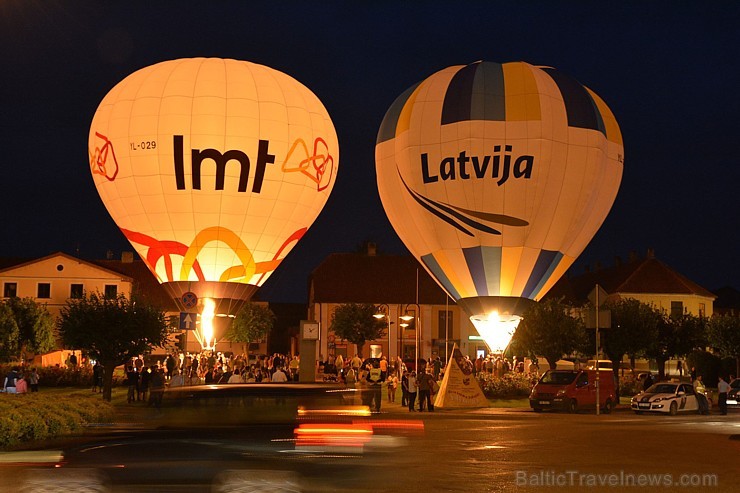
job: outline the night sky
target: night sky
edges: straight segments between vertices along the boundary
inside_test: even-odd
[[[740,158],[737,151],[740,138],[740,2],[453,1],[439,2],[359,1],[266,1],[140,2],[4,0],[0,3],[0,155],[2,211],[0,218],[0,256],[41,257],[59,250],[91,259],[132,249],[104,208],[91,179],[87,151],[89,124],[100,100],[119,81],[137,69],[168,59],[203,56],[240,59],[266,65],[287,73],[311,89],[325,104],[339,136],[340,156],[336,186],[320,217],[259,293],[262,299],[305,302],[307,276],[329,253],[355,251],[364,240],[375,241],[382,253],[407,253],[384,215],[375,180],[374,146],[381,119],[395,98],[409,87],[445,67],[482,60],[500,62],[519,61],[555,67],[596,91],[614,111],[626,144],[623,182],[610,214],[571,272],[578,275],[586,264],[612,265],[616,255],[626,259],[632,250],[641,255],[653,247],[658,258],[707,289],[740,285]]]

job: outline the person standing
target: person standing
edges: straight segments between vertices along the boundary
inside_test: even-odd
[[[416,374],[413,370],[407,377],[407,392],[408,408],[410,412],[414,412],[417,392]]]
[[[275,369],[274,373],[272,374],[271,381],[274,383],[283,383],[287,382],[287,377],[285,373],[283,371],[281,366],[277,366]]]
[[[92,386],[92,392],[95,393],[99,390],[103,391],[101,386],[100,388],[99,385],[102,381],[101,373],[102,367],[98,361],[96,361],[93,367]]]
[[[433,364],[433,376],[435,380],[439,380],[440,375],[442,366],[441,358],[438,356],[434,359]]]
[[[709,414],[709,407],[707,399],[705,394],[706,392],[706,388],[702,380],[702,375],[698,374],[694,380],[693,384],[698,404],[700,415]]]
[[[39,376],[38,372],[36,368],[32,368],[32,370],[28,378],[28,382],[31,390],[31,392],[38,392]]]
[[[408,406],[409,394],[408,388],[408,384],[409,372],[404,370],[401,379],[402,397],[401,406]]]
[[[434,412],[434,406],[431,398],[431,394],[433,383],[433,375],[427,372],[423,373],[420,373],[417,381],[419,398],[419,411],[422,412],[427,408],[430,412]]]
[[[368,370],[365,378],[367,385],[368,398],[367,401],[370,405],[372,411],[376,412],[380,412],[382,399],[382,387],[385,380],[385,376],[382,372],[378,361],[372,364],[368,363]]]
[[[730,384],[726,381],[720,375],[718,383],[718,402],[719,408],[721,415],[727,415],[727,397],[729,392],[731,388]]]
[[[133,366],[129,365],[126,370],[126,380],[128,388],[127,401],[130,404],[136,400],[136,393],[137,391],[139,374],[135,370]]]
[[[387,382],[388,402],[395,402],[395,397],[396,391],[398,384],[398,379],[395,372],[388,377]]]
[[[161,405],[163,396],[165,389],[165,377],[163,369],[153,366],[151,369],[150,379],[149,383],[151,387],[148,402],[148,406],[154,405],[158,409]]]

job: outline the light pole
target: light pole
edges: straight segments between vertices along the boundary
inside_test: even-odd
[[[406,304],[404,310],[404,315],[400,317],[404,322],[408,323],[409,321],[414,320],[415,342],[415,371],[419,372],[419,340],[420,342],[419,333],[420,311],[420,305],[417,303],[413,303],[409,304]],[[416,310],[414,315],[409,315],[409,307],[411,306],[415,307]]]
[[[376,306],[376,312],[373,316],[378,320],[386,318],[387,322],[388,353],[387,358],[389,365],[391,362],[390,350],[391,348],[391,331],[390,308],[388,304],[384,303]]]

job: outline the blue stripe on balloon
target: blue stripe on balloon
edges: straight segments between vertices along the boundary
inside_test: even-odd
[[[390,140],[395,138],[398,120],[403,109],[411,94],[415,91],[419,84],[415,84],[400,95],[393,103],[386,113],[384,118],[381,123],[376,141],[376,144]]]
[[[421,256],[421,260],[432,273],[435,278],[441,283],[444,288],[455,300],[459,300],[461,297],[459,293],[452,284],[446,274],[445,274],[432,254]]]
[[[441,117],[441,124],[443,125],[463,121],[469,121],[471,116],[471,105],[473,86],[478,64],[471,64],[460,69],[451,79],[446,92],[444,99]]]
[[[482,252],[483,262],[485,266],[486,274],[486,279],[488,287],[488,292],[490,296],[499,296],[501,289],[502,247],[481,247]]]
[[[539,255],[532,271],[523,291],[522,296],[528,298],[534,298],[539,292],[552,273],[559,263],[563,256],[562,252],[542,250]]]
[[[591,129],[599,131],[606,136],[603,120],[593,100],[587,90],[576,80],[552,68],[544,67],[541,69],[548,74],[557,85],[562,95],[566,110],[569,126],[573,127]]]
[[[505,92],[503,66],[501,64],[492,62],[481,62],[475,75],[472,92],[471,109],[471,120],[480,120],[505,121],[506,117],[505,110]]]
[[[468,269],[474,284],[476,292],[478,296],[488,296],[488,285],[486,281],[486,268],[482,254],[481,247],[473,247],[471,248],[464,248],[462,249]]]

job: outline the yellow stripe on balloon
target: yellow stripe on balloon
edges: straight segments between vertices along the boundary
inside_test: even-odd
[[[536,81],[532,72],[532,67],[523,63],[506,63],[502,65],[504,77],[505,101],[506,106],[505,113],[506,121],[537,121],[541,120],[540,97]]]
[[[602,118],[606,131],[607,140],[614,142],[620,145],[623,145],[622,135],[613,113],[602,99],[595,93],[586,87],[586,89],[593,99]]]
[[[397,136],[408,130],[410,126],[411,115],[414,104],[422,85],[420,84],[412,93],[404,105],[399,116],[396,128],[396,136]]]
[[[461,298],[477,296],[472,280],[469,275],[465,261],[460,251],[451,251],[441,250],[433,253],[434,257],[442,271],[447,275],[449,281],[457,291]],[[468,278],[467,282],[459,276],[463,273],[468,274]],[[451,258],[448,253],[454,256],[460,258]]]
[[[256,268],[255,262],[252,254],[250,250],[238,236],[230,230],[219,226],[214,226],[203,230],[198,233],[189,247],[183,259],[181,269],[180,280],[186,281],[189,277],[190,273],[197,258],[203,248],[209,243],[213,241],[221,241],[230,247],[235,252],[242,263],[243,273],[243,278],[248,280],[255,274]],[[225,274],[232,269],[228,269],[222,275],[221,282]]]
[[[523,247],[503,247],[502,250],[501,269],[500,296],[512,296],[513,289],[523,250]]]
[[[564,255],[558,265],[553,271],[549,278],[543,285],[539,292],[535,293],[534,300],[539,301],[552,287],[566,272],[575,261],[574,257]]]

